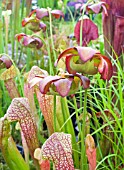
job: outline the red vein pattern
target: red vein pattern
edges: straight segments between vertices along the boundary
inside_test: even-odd
[[[7,115],[6,113],[7,119],[8,119],[12,121],[19,121],[21,128],[25,138],[30,151],[30,153],[33,159],[34,157],[34,151],[39,145],[38,146],[37,133],[37,129],[36,124],[33,117],[32,116],[30,112],[29,102],[27,98],[14,98],[12,101],[12,102],[7,111]]]
[[[53,161],[55,165],[56,170],[74,170],[74,168],[72,156],[72,149],[71,140],[71,136],[70,134],[66,134],[62,132],[63,133],[59,133],[55,132],[57,133],[52,134],[43,145],[42,148],[42,155],[44,159],[48,159]]]
[[[53,119],[53,104],[54,106],[53,101],[53,97],[54,96],[50,95],[41,94],[41,93],[37,88],[36,93],[39,104],[41,110],[45,120],[50,134],[52,134],[54,132]]]

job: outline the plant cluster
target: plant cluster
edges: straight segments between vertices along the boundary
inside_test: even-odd
[[[38,8],[30,12],[22,21],[23,32],[19,33],[14,32],[14,38],[18,44],[17,49],[21,49],[20,53],[24,53],[27,58],[35,58],[36,63],[31,64],[23,76],[21,70],[18,66],[21,59],[19,56],[19,62],[16,62],[14,57],[10,57],[7,53],[1,53],[0,62],[1,73],[0,78],[7,90],[9,95],[12,100],[5,114],[0,119],[0,148],[3,156],[8,166],[12,170],[26,170],[33,169],[33,164],[36,170],[48,170],[52,169],[61,170],[77,170],[114,169],[122,169],[124,165],[123,155],[124,151],[123,147],[124,131],[124,102],[123,85],[124,81],[123,66],[122,62],[123,58],[123,51],[120,46],[120,42],[118,45],[118,50],[115,46],[115,40],[121,40],[121,24],[117,13],[117,19],[115,25],[120,31],[119,38],[116,32],[116,27],[114,34],[114,43],[110,38],[110,34],[106,35],[106,31],[111,21],[108,19],[110,14],[115,10],[118,12],[120,8],[120,3],[115,1],[112,6],[109,0],[96,2],[90,0],[85,3],[81,2],[75,3],[80,10],[81,16],[80,20],[76,22],[74,29],[74,39],[67,37],[59,32],[55,22],[63,22],[64,14],[61,10],[48,8]],[[105,37],[105,49],[106,54],[102,54],[98,46],[99,30],[97,26],[91,19],[94,14],[100,15],[101,11],[103,14],[103,22],[104,26],[103,33]],[[21,140],[24,152],[24,159],[17,148],[12,131],[19,130],[21,135]],[[43,134],[44,128],[41,119],[45,121],[48,131]],[[73,124],[76,123],[78,135]],[[107,50],[108,48],[107,43],[111,51]],[[40,55],[45,58],[40,59]],[[13,122],[17,122],[15,127]],[[7,13],[4,18],[7,19]],[[7,37],[8,31],[5,32]],[[71,109],[75,110],[72,113]],[[75,122],[72,121],[75,117]],[[8,37],[6,40],[8,44]],[[105,21],[107,19],[107,25]],[[18,85],[20,83],[20,89]]]

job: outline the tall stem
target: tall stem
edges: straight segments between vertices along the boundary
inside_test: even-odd
[[[68,120],[67,125],[67,129],[68,133],[72,135],[72,148],[74,151],[74,160],[76,168],[79,168],[79,157],[78,150],[78,146],[76,142],[76,139],[74,129],[71,118],[69,119],[68,119],[70,116],[69,109],[68,108],[67,99],[66,98],[62,98],[62,100],[64,107],[64,114],[67,121],[67,118]]]
[[[47,30],[46,32],[47,41],[48,43],[47,42],[47,47],[46,47],[48,52],[49,60],[49,74],[52,75],[54,74],[52,63],[51,57],[50,46],[48,34]]]
[[[51,40],[52,50],[54,58],[54,62],[55,62],[57,58],[54,45],[53,36],[52,23],[51,10],[52,9],[48,8],[49,15],[50,27],[50,34]]]
[[[19,32],[19,28],[20,22],[19,13],[20,9],[19,11],[20,5],[20,0],[16,0],[11,3],[13,3],[12,14],[12,31],[13,29],[12,34],[12,58],[14,58],[14,57],[15,47],[14,49],[15,45],[15,34]]]
[[[8,29],[9,25],[9,17],[6,13],[4,17],[5,23],[5,51],[8,55],[8,31],[9,27]]]
[[[80,87],[80,97],[79,95],[80,99],[80,110],[81,108],[80,113],[82,113],[82,105],[83,107],[82,102],[83,104],[82,95],[82,87]]]
[[[74,95],[73,99],[75,108],[76,117],[77,125],[78,125],[79,133],[81,133],[81,127],[79,121],[78,110],[77,106],[76,97]]]
[[[3,51],[3,29],[2,31],[3,27],[2,16],[2,1],[0,1],[0,45],[1,43],[0,48],[0,53],[4,52]]]
[[[87,90],[85,90],[84,95],[84,103],[83,118],[82,130],[81,137],[81,170],[87,170],[88,168],[87,164],[87,160],[85,146],[85,140],[84,142],[85,138],[85,132],[86,122],[87,108]]]
[[[26,0],[26,15],[28,16],[31,10],[32,0]]]
[[[57,120],[56,113],[56,95],[54,95],[54,106],[53,110],[54,116],[54,132],[56,132],[56,118]]]
[[[84,4],[82,15],[82,18],[80,26],[80,46],[82,46],[83,38],[83,31],[82,33],[83,29],[83,17],[85,13],[86,9],[86,7],[91,1],[92,3],[92,0],[88,0],[86,4]]]

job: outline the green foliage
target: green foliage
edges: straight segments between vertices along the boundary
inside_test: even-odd
[[[99,33],[99,38],[88,43],[87,46],[100,51],[101,52],[94,55],[97,59],[97,61],[95,59],[92,66],[97,70],[94,74],[98,72],[98,64],[104,69],[94,76],[90,66],[88,66],[86,61],[81,60],[85,55],[81,58],[79,57],[81,52],[74,51],[77,47],[77,43],[75,37],[71,38],[68,36],[74,32],[74,27],[76,23],[75,12],[74,16],[68,8],[71,16],[71,21],[67,22],[60,18],[55,20],[54,16],[58,16],[58,13],[53,15],[51,9],[61,8],[67,6],[67,0],[64,0],[62,6],[58,4],[60,1],[44,0],[38,0],[38,6],[41,8],[46,8],[48,14],[42,19],[38,19],[39,24],[42,20],[46,27],[46,32],[41,29],[37,32],[28,29],[29,27],[22,27],[21,22],[24,18],[30,18],[29,14],[31,7],[27,0],[22,0],[22,3],[12,0],[13,7],[11,11],[7,11],[7,5],[4,1],[0,1],[0,55],[5,55],[12,61],[13,67],[17,70],[17,75],[12,79],[15,83],[13,87],[17,88],[19,96],[14,96],[19,98],[24,96],[28,98],[30,104],[24,109],[16,107],[15,112],[11,112],[15,116],[17,112],[16,108],[21,109],[19,113],[20,119],[15,119],[22,123],[22,129],[26,139],[28,141],[29,133],[36,129],[36,133],[35,138],[37,142],[37,147],[45,146],[47,139],[55,132],[63,132],[71,135],[74,168],[84,170],[90,169],[89,157],[86,155],[91,143],[86,148],[85,139],[88,133],[89,134],[94,137],[96,145],[89,149],[96,149],[97,164],[96,166],[98,170],[103,169],[122,169],[124,164],[123,153],[124,155],[124,149],[123,145],[124,141],[124,70],[112,46],[108,39],[109,47],[111,48],[115,58],[104,49],[104,40],[102,20],[102,14],[88,15],[98,27]],[[42,158],[35,161],[33,153],[36,148],[34,147],[31,154],[32,158],[29,157],[27,150],[23,150],[27,156],[26,163],[16,148],[16,144],[20,145],[24,144],[23,138],[16,129],[15,124],[11,124],[11,129],[7,134],[12,134],[14,141],[11,139],[10,143],[5,142],[2,126],[0,123],[0,146],[2,153],[0,151],[0,169],[9,170],[8,165],[11,170],[18,169],[29,169],[28,165],[31,170],[36,169],[35,165],[39,162],[40,166]],[[50,76],[61,75],[61,82],[66,78],[71,79],[70,81],[75,78],[74,87],[79,87],[72,92],[76,93],[66,98],[59,97],[59,102],[55,92],[58,90],[62,95],[61,90],[66,91],[68,87],[66,82],[65,88],[61,85],[55,85],[56,82],[53,78],[53,82],[49,80],[44,88],[43,93],[48,92],[54,96],[44,98],[45,94],[41,94],[40,91],[41,85],[37,85],[39,82],[34,83],[36,79],[47,77],[42,74],[38,71],[31,72],[31,69],[34,65],[47,71]],[[6,85],[6,81],[0,80],[0,118],[6,117],[8,108],[12,100],[10,96],[11,91],[7,91]],[[100,60],[103,61],[102,55],[104,56],[105,51],[107,56],[111,59],[112,65],[116,67],[117,71],[109,81],[103,80],[102,81],[100,73],[104,74],[110,65],[105,66],[107,62],[101,64]],[[22,40],[19,42],[15,40],[15,35],[23,32],[28,36],[33,36],[40,39],[43,45],[40,49],[36,49],[37,41],[33,45],[29,40],[28,48],[24,44]],[[78,72],[83,69],[83,73],[90,81],[90,87],[87,89],[83,89],[77,77],[73,75],[73,79],[68,73],[65,77],[65,71],[70,70],[72,75],[76,66]],[[66,57],[71,54],[72,55],[71,66],[65,60],[64,56],[56,68],[54,64],[59,55],[65,50],[66,52],[71,48],[70,52]],[[79,133],[75,136],[75,131],[72,120],[71,118],[75,118]],[[28,125],[34,121],[37,127],[30,131]],[[80,44],[82,44],[83,38],[82,28],[80,25]],[[81,18],[85,18],[86,7],[84,7]],[[0,67],[0,79],[3,72],[7,70]],[[25,127],[28,127],[27,133],[25,133]],[[31,80],[34,84],[30,88]],[[122,61],[124,61],[124,56],[122,53]],[[55,166],[51,163],[51,169]],[[86,5],[93,1],[89,0]],[[29,113],[25,116],[24,111]],[[93,56],[88,60],[92,61]],[[31,16],[35,18],[35,13]],[[86,72],[88,68],[91,72]],[[64,148],[65,152],[69,148]],[[31,151],[32,146],[28,147]],[[14,166],[11,159],[15,162]],[[53,161],[54,163],[53,155],[51,155]],[[20,114],[22,110],[24,114]],[[28,144],[32,143],[32,139]],[[99,60],[98,56],[102,57]],[[28,117],[31,117],[32,122]],[[23,87],[27,88],[25,91]],[[26,103],[21,102],[22,105]],[[38,164],[37,169],[40,168]],[[51,122],[50,126],[47,125]],[[47,88],[51,86],[49,90]],[[86,36],[88,37],[90,33]],[[1,146],[1,141],[3,142]]]

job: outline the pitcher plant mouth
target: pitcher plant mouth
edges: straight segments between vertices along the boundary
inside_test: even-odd
[[[60,10],[53,10],[49,8],[45,9],[46,8],[39,8],[41,9],[36,9],[31,12],[28,17],[24,18],[22,21],[22,25],[23,27],[27,27],[28,25],[28,29],[32,30],[33,32],[37,32],[41,30],[44,32],[46,31],[46,24],[42,21],[40,21],[46,18],[50,16],[49,15],[53,16],[53,18],[58,19],[61,17],[65,18],[64,17],[64,13]]]
[[[19,42],[24,46],[26,47],[40,49],[43,45],[43,44],[40,38],[34,36],[30,36],[23,33],[19,33],[21,34],[17,34],[16,33],[15,38],[17,38],[18,42]]]
[[[80,72],[82,74],[93,75],[97,73],[98,71],[101,75],[101,78],[105,80],[110,80],[111,76],[112,78],[113,71],[113,67],[111,62],[109,58],[101,54],[100,53],[100,52],[96,50],[91,48],[92,47],[83,47],[79,46],[75,47],[69,48],[62,52],[59,56],[55,64],[56,66],[57,64],[61,58],[66,58],[65,62],[67,71],[72,74],[77,74],[75,73]]]
[[[89,88],[90,82],[90,80],[86,77],[78,73],[74,74],[70,74],[66,72],[67,73],[62,72],[64,73],[59,73],[59,75],[52,76],[47,74],[46,76],[42,74],[35,75],[35,76],[31,81],[30,79],[29,84],[30,88],[31,88],[36,85],[38,85],[40,92],[43,94],[59,95],[63,97],[73,94],[78,90],[81,85],[84,89],[85,89]]]

